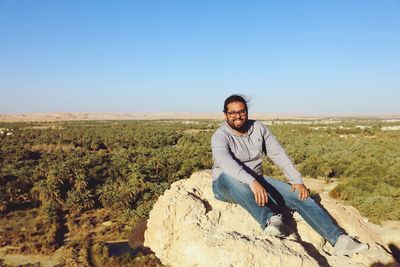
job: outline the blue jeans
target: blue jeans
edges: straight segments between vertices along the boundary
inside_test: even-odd
[[[255,201],[254,195],[249,186],[231,177],[223,172],[212,185],[215,198],[222,201],[238,204],[248,211],[257,221],[263,229],[267,226],[267,222],[276,211],[283,208],[288,208],[296,211],[303,217],[305,221],[332,245],[334,245],[339,236],[343,233],[326,212],[310,197],[306,200],[302,201],[298,199],[298,191],[290,192],[291,185],[269,177],[263,177],[264,181],[260,181],[266,189],[268,193],[268,203],[263,206],[259,206]]]

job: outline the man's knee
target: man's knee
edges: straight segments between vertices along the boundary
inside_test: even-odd
[[[230,178],[229,185],[230,189],[244,193],[252,192],[251,189],[249,185],[232,178]]]

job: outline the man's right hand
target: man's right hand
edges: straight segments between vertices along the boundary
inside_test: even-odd
[[[264,206],[268,201],[268,197],[266,189],[256,180],[254,180],[250,185],[250,187],[255,197],[255,202],[260,206]]]

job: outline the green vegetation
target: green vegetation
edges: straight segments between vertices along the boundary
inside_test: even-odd
[[[175,181],[189,177],[194,171],[212,168],[210,138],[220,122],[214,121],[87,121],[82,122],[32,123],[0,123],[0,127],[13,134],[0,134],[0,208],[2,231],[7,233],[0,242],[0,246],[11,245],[21,247],[19,253],[49,253],[65,244],[69,264],[123,266],[130,258],[124,257],[119,258],[103,256],[103,245],[107,241],[126,238],[132,228],[140,220],[147,217],[157,198]],[[400,131],[382,131],[381,127],[396,124],[375,120],[346,120],[341,122],[317,122],[306,124],[293,124],[276,121],[269,127],[286,149],[301,173],[308,177],[340,178],[341,184],[331,192],[332,196],[342,199],[355,206],[366,216],[375,221],[390,219],[400,220],[400,145]],[[263,165],[265,175],[282,176],[280,170],[266,159]],[[133,260],[157,264],[152,255],[142,255]],[[22,226],[16,222],[22,217],[29,222]],[[104,226],[104,221],[111,221],[112,225]]]
[[[287,150],[302,175],[311,177],[338,178],[342,183],[331,192],[331,196],[339,198],[356,207],[361,213],[372,221],[378,223],[382,220],[400,220],[400,147],[398,143],[400,139],[400,131],[382,131],[381,126],[389,126],[394,123],[384,123],[380,121],[358,120],[347,120],[339,124],[285,125],[278,125],[270,127]],[[266,163],[265,170],[270,175],[279,175],[280,171],[276,167]]]
[[[174,181],[188,177],[195,171],[211,168],[210,134],[217,122],[202,122],[187,124],[180,122],[161,121],[155,122],[150,121],[106,122],[26,123],[0,124],[0,128],[6,129],[12,135],[0,135],[0,214],[5,215],[0,224],[7,225],[7,237],[0,241],[0,246],[11,245],[16,247],[26,243],[19,252],[28,253],[50,253],[65,244],[68,261],[67,265],[90,265],[99,260],[92,253],[90,247],[117,239],[126,239],[138,220],[147,217],[155,201]],[[26,220],[33,221],[21,229],[15,222],[18,218],[16,213],[33,209],[38,211]],[[103,266],[109,264],[116,267],[114,257],[104,257],[103,261],[97,264]],[[105,227],[101,224],[106,221],[111,221],[113,225]],[[147,262],[145,257],[141,262]]]

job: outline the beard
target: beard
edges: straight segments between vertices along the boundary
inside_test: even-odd
[[[230,127],[235,130],[243,133],[247,131],[247,118],[241,118],[237,119],[228,119],[227,122]]]

